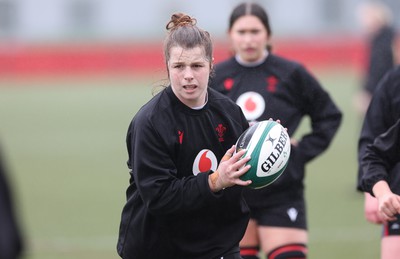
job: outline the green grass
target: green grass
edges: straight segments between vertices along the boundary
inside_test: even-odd
[[[121,210],[125,199],[125,191],[129,178],[126,162],[125,135],[129,122],[140,106],[150,98],[154,80],[137,80],[127,77],[122,78],[28,80],[4,80],[0,82],[0,139],[9,167],[19,214],[27,244],[26,259],[38,259],[71,258],[75,259],[92,258],[100,259],[118,258],[115,251]],[[356,146],[360,122],[352,110],[352,97],[358,85],[358,78],[349,71],[318,72],[318,77],[344,112],[344,121],[331,147],[320,157],[309,164],[306,181],[310,235],[310,258],[336,259],[341,258],[378,258],[379,250],[380,228],[366,222],[363,215],[363,196],[355,191],[356,167]],[[301,130],[307,130],[307,120]]]
[[[363,195],[355,191],[357,168],[357,144],[361,121],[354,112],[353,105],[353,96],[360,83],[358,77],[343,70],[332,73],[321,73],[319,79],[327,89],[344,114],[342,124],[330,148],[320,157],[309,164],[306,176],[306,192],[308,203],[310,234],[310,258],[379,258],[380,227],[367,223],[364,217],[363,202]]]

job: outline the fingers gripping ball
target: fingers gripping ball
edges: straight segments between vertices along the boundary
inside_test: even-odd
[[[254,124],[241,134],[236,144],[236,152],[239,152],[242,148],[247,150],[243,157],[249,156],[252,158],[246,163],[251,165],[251,168],[240,178],[243,180],[251,180],[252,184],[248,186],[256,189],[265,187],[272,183],[281,176],[285,169],[289,160],[291,147],[289,135],[286,130],[281,124],[271,120],[265,120]]]

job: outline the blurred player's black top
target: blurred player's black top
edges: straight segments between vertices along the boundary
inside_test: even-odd
[[[359,165],[357,190],[364,191],[361,187],[361,180],[363,172],[361,163],[362,159],[365,155],[365,150],[367,145],[373,143],[375,138],[389,129],[400,117],[400,66],[399,66],[387,72],[380,82],[373,96],[365,116],[362,127],[358,144],[358,157]],[[393,192],[400,194],[400,164],[396,164],[393,169],[389,173],[389,184]]]
[[[127,202],[123,210],[117,251],[124,259],[131,258],[194,258],[215,258],[238,246],[246,228],[248,220],[248,208],[242,196],[243,187],[235,186],[216,193],[211,192],[208,182],[208,175],[214,170],[225,153],[236,141],[242,132],[248,128],[248,124],[239,107],[226,97],[209,88],[208,100],[205,106],[199,110],[191,109],[179,101],[172,91],[171,87],[168,87],[143,106],[131,122],[127,135],[127,146],[129,155],[128,166],[131,170],[130,186],[127,190]]]
[[[282,125],[287,128],[290,137],[294,134],[304,116],[309,116],[311,124],[312,131],[302,137],[297,147],[292,146],[290,159],[286,170],[278,180],[265,188],[255,190],[245,189],[245,197],[250,207],[264,207],[269,204],[278,203],[283,199],[288,199],[292,194],[298,196],[303,194],[303,183],[305,164],[326,150],[341,123],[342,114],[328,94],[314,77],[310,75],[302,65],[269,53],[265,61],[257,66],[247,67],[238,63],[235,56],[217,65],[215,71],[216,76],[212,80],[212,87],[229,97],[241,106],[246,118],[250,121],[267,120],[271,118],[280,120]],[[274,197],[269,199],[259,197]]]
[[[24,246],[22,233],[18,223],[18,218],[16,214],[14,200],[12,196],[13,192],[12,186],[8,180],[7,170],[4,159],[2,156],[0,149],[0,259],[13,259],[20,258],[23,251]]]
[[[365,90],[373,94],[380,80],[384,75],[387,72],[395,66],[394,58],[394,54],[393,50],[395,38],[395,32],[393,28],[388,26],[383,26],[372,38],[369,47],[370,48],[369,55],[369,63],[364,86]]]
[[[363,175],[361,184],[364,191],[369,193],[373,195],[372,188],[377,182],[381,180],[390,181],[388,172],[398,163],[400,162],[400,118],[390,129],[376,138],[372,144],[367,145],[365,152],[365,155],[362,160],[362,165],[364,173]]]

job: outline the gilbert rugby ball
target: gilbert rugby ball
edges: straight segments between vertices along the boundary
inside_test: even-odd
[[[291,147],[289,135],[282,125],[273,120],[265,120],[254,124],[241,134],[236,143],[236,153],[243,149],[247,150],[243,157],[249,156],[252,158],[245,164],[250,164],[251,168],[246,173],[240,177],[243,180],[251,180],[252,182],[249,187],[257,189],[262,188],[272,183],[280,177],[284,171],[289,161]]]

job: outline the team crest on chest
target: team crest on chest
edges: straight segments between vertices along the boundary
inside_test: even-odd
[[[218,138],[219,142],[223,142],[224,140],[224,136],[226,131],[226,127],[224,126],[222,125],[224,124],[219,124],[215,129],[218,135]]]
[[[199,152],[194,161],[192,170],[194,175],[207,172],[211,170],[215,171],[217,168],[218,163],[215,155],[211,150],[207,149],[204,149]]]
[[[231,78],[226,78],[223,83],[225,89],[229,91],[231,90],[234,84],[234,80]]]
[[[276,92],[277,85],[278,81],[277,77],[272,75],[273,76],[269,76],[266,78],[266,82],[267,84],[266,89],[267,91],[272,93]]]

